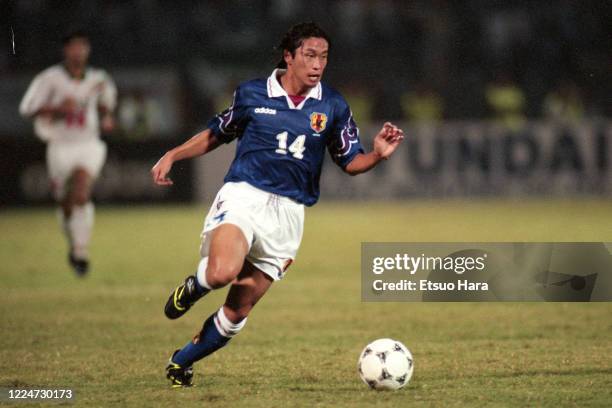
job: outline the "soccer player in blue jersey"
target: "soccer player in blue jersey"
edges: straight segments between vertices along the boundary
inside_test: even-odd
[[[174,352],[166,369],[167,377],[174,387],[192,386],[192,364],[222,347],[245,326],[249,312],[275,281],[280,280],[296,255],[302,238],[304,206],[313,206],[319,198],[319,180],[326,149],[335,163],[351,176],[365,172],[391,156],[403,139],[402,130],[387,122],[374,137],[373,150],[366,154],[360,143],[359,132],[347,103],[339,93],[320,81],[327,65],[330,41],[326,33],[314,23],[302,23],[292,27],[285,35],[279,47],[283,52],[278,66],[268,78],[249,81],[238,86],[230,107],[209,121],[206,129],[164,155],[151,170],[154,182],[159,185],[172,185],[168,175],[174,162],[206,154],[221,144],[237,140],[236,155],[204,223],[201,247],[201,258],[195,275],[188,276],[171,294],[165,306],[165,315],[172,320],[181,317],[199,299],[211,291],[230,285],[225,303],[206,320],[198,334],[181,349]]]

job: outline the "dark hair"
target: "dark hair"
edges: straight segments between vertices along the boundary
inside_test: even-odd
[[[88,41],[89,41],[89,36],[86,31],[85,31],[81,29],[76,29],[66,33],[62,38],[62,43],[64,46],[66,45],[74,39],[84,39]]]
[[[331,49],[331,40],[325,31],[314,22],[303,22],[292,26],[284,35],[278,46],[275,49],[281,53],[280,58],[276,66],[278,68],[286,68],[287,65],[284,59],[284,50],[290,52],[292,56],[295,56],[295,50],[300,47],[305,39],[314,37],[325,39],[328,43],[328,44]]]

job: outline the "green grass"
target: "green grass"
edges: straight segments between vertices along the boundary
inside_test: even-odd
[[[612,241],[612,204],[601,200],[576,201],[436,201],[377,204],[323,203],[307,211],[305,234],[298,258],[283,281],[275,285],[255,309],[244,331],[229,346],[196,365],[195,389],[169,389],[163,370],[170,353],[194,336],[204,318],[221,304],[225,290],[209,295],[182,319],[168,322],[161,312],[168,293],[197,264],[200,227],[206,210],[203,206],[99,208],[92,251],[93,271],[87,279],[75,279],[65,264],[65,245],[52,209],[16,210],[0,212],[0,285],[3,291],[0,300],[0,387],[68,387],[76,389],[76,406],[344,407],[561,406],[610,406],[612,402],[612,303],[573,304],[559,303],[361,303],[359,255],[361,241]],[[357,356],[366,343],[381,336],[401,339],[415,355],[415,374],[408,387],[396,392],[374,392],[361,383],[356,371]]]

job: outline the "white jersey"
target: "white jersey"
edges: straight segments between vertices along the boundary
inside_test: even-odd
[[[30,85],[20,104],[20,112],[22,116],[30,117],[35,114],[45,105],[58,106],[68,99],[73,99],[78,106],[74,113],[60,119],[54,119],[40,115],[34,118],[34,128],[38,137],[45,141],[61,143],[72,143],[98,140],[100,136],[98,106],[101,105],[111,111],[116,107],[117,89],[109,75],[103,70],[91,68],[87,68],[83,79],[74,79],[62,64],[50,67],[36,76]]]

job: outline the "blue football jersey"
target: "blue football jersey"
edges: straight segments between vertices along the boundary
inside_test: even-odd
[[[359,138],[359,132],[347,103],[337,91],[320,83],[312,89],[303,101],[296,106],[279,83],[276,69],[269,78],[249,81],[239,85],[234,94],[232,105],[209,121],[207,127],[223,142],[228,143],[237,138],[236,155],[225,178],[225,182],[246,182],[262,190],[291,198],[308,206],[315,204],[319,197],[319,181],[326,148],[336,164],[344,169],[358,153],[364,153]]]

